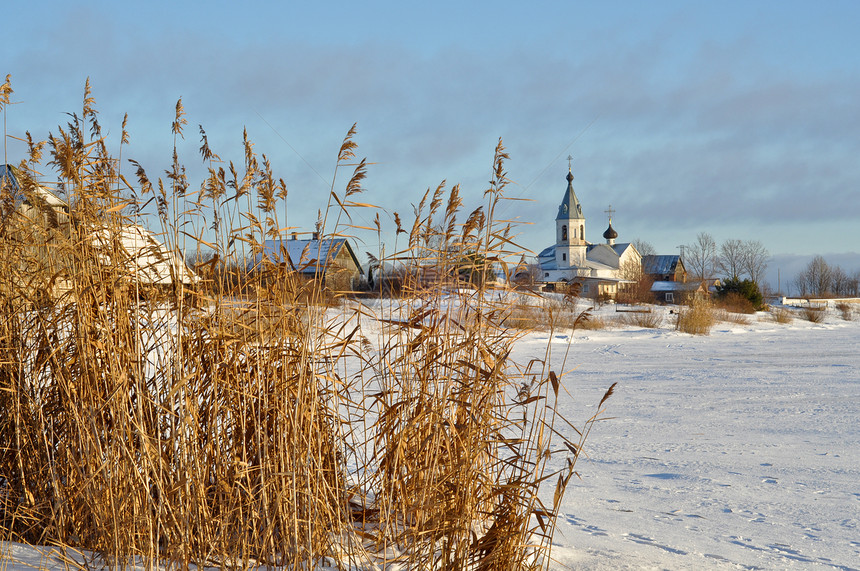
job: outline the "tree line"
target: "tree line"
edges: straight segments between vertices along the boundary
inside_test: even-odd
[[[765,246],[759,240],[748,240],[728,239],[718,246],[713,237],[708,232],[700,232],[693,243],[684,246],[683,259],[689,278],[696,280],[705,280],[720,276],[734,280],[747,279],[762,286],[770,255]]]
[[[796,277],[791,284],[800,296],[830,297],[857,297],[860,293],[860,270],[856,270],[853,274],[849,275],[844,269],[837,265],[831,266],[821,255],[816,255]]]

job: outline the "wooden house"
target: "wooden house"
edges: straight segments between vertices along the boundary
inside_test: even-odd
[[[687,280],[687,273],[683,261],[679,255],[647,255],[642,257],[642,269],[643,273],[655,282],[662,281],[685,283]]]
[[[295,233],[290,239],[265,240],[262,252],[256,256],[252,263],[253,268],[261,268],[265,261],[276,264],[286,264],[300,276],[306,279],[318,279],[333,289],[341,291],[351,291],[358,287],[361,274],[361,266],[349,241],[344,238],[319,238],[315,232],[311,239],[299,239]]]
[[[179,282],[185,285],[196,283],[196,277],[187,267],[178,253],[170,250],[149,230],[137,225],[104,226],[76,223],[68,202],[41,185],[31,183],[25,188],[22,180],[10,165],[2,165],[0,172],[2,211],[3,247],[10,250],[2,254],[13,261],[12,274],[5,282],[7,290],[28,299],[36,295],[57,298],[72,288],[73,272],[78,271],[90,260],[118,274],[123,281],[146,287],[163,286]]]

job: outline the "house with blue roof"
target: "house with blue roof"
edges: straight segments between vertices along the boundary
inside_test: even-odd
[[[290,239],[285,238],[265,241],[262,250],[252,262],[253,269],[262,269],[265,264],[286,264],[291,271],[306,279],[317,279],[335,289],[342,291],[351,291],[357,289],[361,275],[361,267],[352,247],[347,239],[329,237],[321,239],[315,231],[310,239],[299,239],[297,233],[293,233]]]

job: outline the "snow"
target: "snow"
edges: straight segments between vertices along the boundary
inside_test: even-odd
[[[844,321],[832,309],[823,323],[815,324],[798,319],[788,324],[776,324],[764,314],[752,316],[750,325],[718,323],[709,336],[693,336],[674,331],[668,322],[659,330],[630,327],[591,331],[529,332],[516,346],[513,358],[521,362],[544,356],[548,341],[552,348],[552,363],[568,393],[561,396],[561,410],[578,425],[592,414],[610,383],[619,382],[607,405],[609,419],[596,424],[577,466],[581,479],[573,478],[563,501],[553,549],[554,569],[860,569],[860,427],[860,350],[860,320]],[[0,542],[0,568],[8,571],[62,568],[34,548]],[[607,318],[615,310],[608,306],[599,311]]]
[[[598,402],[607,385],[619,382],[607,408],[612,419],[598,424],[577,467],[582,479],[573,481],[564,500],[553,552],[559,569],[860,569],[860,428],[860,355],[857,344],[860,322],[845,322],[833,314],[821,325],[798,320],[786,325],[757,320],[749,326],[719,324],[708,337],[695,337],[669,330],[634,329],[578,332],[573,335],[572,359],[578,367],[563,378],[573,397],[568,404]],[[519,348],[526,353],[528,343],[542,344],[537,334]]]

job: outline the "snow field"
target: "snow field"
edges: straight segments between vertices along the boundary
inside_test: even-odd
[[[614,418],[598,424],[577,466],[582,478],[573,480],[564,500],[554,551],[558,569],[860,569],[860,428],[860,351],[860,321],[843,321],[833,313],[820,325],[797,320],[780,326],[761,314],[746,326],[718,324],[708,337],[695,337],[669,330],[628,329],[574,332],[569,363],[577,367],[563,378],[573,397],[563,407],[574,420],[579,406],[591,407],[611,382],[619,381],[606,413]],[[546,342],[538,333],[518,345],[518,358]],[[565,345],[571,340],[558,334],[552,344]]]

